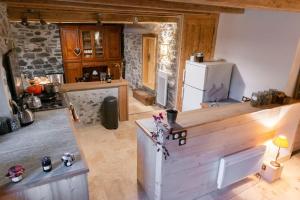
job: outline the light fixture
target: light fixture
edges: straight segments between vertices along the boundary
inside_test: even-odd
[[[133,19],[133,24],[138,24],[139,22],[138,17],[135,16]]]
[[[28,26],[29,25],[28,20],[29,19],[25,16],[24,15],[21,19],[21,24],[24,26]]]
[[[274,145],[278,147],[278,150],[275,160],[270,162],[271,165],[275,167],[280,167],[280,163],[277,161],[280,154],[280,149],[283,148],[288,148],[289,144],[287,138],[285,136],[281,135],[280,135],[276,137],[272,141]]]
[[[102,25],[101,18],[102,14],[98,13],[97,16],[97,21],[96,26],[101,27]]]
[[[47,23],[43,18],[42,20],[41,13],[39,11],[39,20],[41,25],[46,25]]]

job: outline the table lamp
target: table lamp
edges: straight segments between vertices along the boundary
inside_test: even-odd
[[[276,137],[275,137],[272,142],[274,142],[272,143],[278,147],[278,150],[275,161],[271,161],[270,164],[275,167],[280,167],[280,163],[277,161],[280,154],[280,149],[283,148],[288,148],[289,144],[287,138],[284,136],[280,135]]]

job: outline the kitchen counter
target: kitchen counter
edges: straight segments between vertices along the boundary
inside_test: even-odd
[[[76,91],[89,90],[98,89],[111,88],[115,87],[126,86],[128,85],[128,81],[123,79],[121,80],[112,80],[112,82],[111,83],[101,82],[100,81],[88,82],[69,83],[66,83],[61,86],[60,91],[65,92]]]
[[[0,169],[1,173],[0,186],[0,196],[10,193],[20,192],[29,188],[36,187],[58,181],[88,173],[89,170],[83,157],[79,149],[75,138],[73,134],[73,129],[69,111],[66,109],[58,109],[56,110],[44,111],[35,113],[35,122],[27,127],[22,128],[17,131],[1,136],[0,137]],[[11,183],[9,179],[4,176],[10,166],[21,164],[25,169],[25,173],[21,182],[17,183]],[[70,167],[65,167],[61,162],[61,156],[66,152],[75,154],[76,160],[74,164]],[[52,161],[53,168],[51,172],[47,173],[43,172],[41,166],[41,158],[44,156],[50,156]]]
[[[183,199],[187,200],[198,199],[205,195],[209,198],[214,198],[216,193],[218,192],[217,183],[218,172],[221,158],[260,145],[266,145],[271,144],[271,140],[278,134],[282,134],[286,136],[291,145],[280,154],[281,158],[288,158],[291,154],[295,138],[295,134],[300,130],[299,121],[300,103],[294,102],[287,105],[273,105],[261,107],[253,107],[248,103],[240,103],[217,107],[196,110],[180,113],[178,114],[177,127],[172,131],[177,132],[177,137],[167,137],[169,133],[164,134],[160,141],[164,146],[162,147],[156,143],[155,138],[151,137],[151,131],[157,130],[156,129],[152,118],[137,120],[137,177],[138,181],[146,193],[149,199],[164,200],[179,200]],[[274,158],[273,148],[267,148],[264,159],[270,158]],[[186,131],[182,137],[181,130]],[[167,149],[168,154],[166,154],[164,149]]]
[[[97,81],[93,82],[89,82],[67,83],[62,85],[60,89],[62,93],[63,92],[67,94],[69,100],[75,107],[81,120],[77,127],[99,124],[101,120],[101,114],[100,109],[102,104],[105,97],[110,96],[116,97],[118,99],[119,117],[119,121],[127,121],[129,117],[128,114],[128,81],[123,79],[121,80],[114,80],[110,83],[103,82]]]
[[[179,112],[177,118],[176,123],[179,125],[177,126],[185,129],[194,127],[217,121],[225,120],[224,119],[241,115],[259,111],[268,108],[274,107],[276,105],[261,107],[254,107],[250,105],[250,102],[245,103],[238,103],[226,105],[218,107],[213,107],[183,112]],[[136,123],[139,127],[143,129],[147,134],[151,135],[151,130],[152,132],[154,128],[153,119],[151,118],[138,120],[137,119]]]

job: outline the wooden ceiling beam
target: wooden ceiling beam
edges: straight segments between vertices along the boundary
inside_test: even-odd
[[[68,11],[63,11],[65,12],[59,11],[45,10],[41,10],[41,16],[44,20],[48,22],[63,23],[96,23],[98,18],[96,14],[92,12]],[[116,14],[106,13],[101,15],[100,20],[104,23],[133,23],[134,17],[138,17],[138,21],[142,23],[171,22],[177,22],[178,18],[169,16],[152,16],[144,14],[140,16],[120,13]],[[8,8],[8,14],[10,21],[19,21],[23,17],[26,10],[18,8]],[[26,15],[29,21],[39,21],[39,14],[40,10],[36,10],[31,14]]]
[[[165,1],[176,3],[183,3],[197,4],[215,6],[219,6],[230,7],[248,9],[246,8],[259,9],[265,9],[274,10],[285,11],[296,12],[300,12],[300,1],[298,0],[162,0]]]
[[[141,12],[146,11],[156,13],[171,13],[182,14],[187,13],[191,14],[204,13],[218,13],[222,12],[231,13],[242,13],[245,11],[243,9],[217,6],[211,6],[195,4],[177,3],[172,3],[164,1],[158,0],[142,0],[138,1],[132,0],[88,0],[90,1],[82,0],[29,0],[25,1],[21,0],[2,0],[10,6],[15,7],[30,7],[34,8],[44,6],[42,7],[54,6],[58,9],[64,8],[72,9],[85,9],[89,11],[93,10],[102,9],[108,10],[111,9],[135,12]]]

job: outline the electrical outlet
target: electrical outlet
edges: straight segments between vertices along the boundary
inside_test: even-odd
[[[175,132],[172,133],[172,139],[174,140],[184,138],[187,136],[187,131],[185,130],[181,131]]]
[[[183,138],[179,139],[179,146],[185,145],[186,143],[186,138]]]
[[[178,131],[177,133],[173,133],[172,135],[172,139],[175,140],[180,138],[180,133]]]

